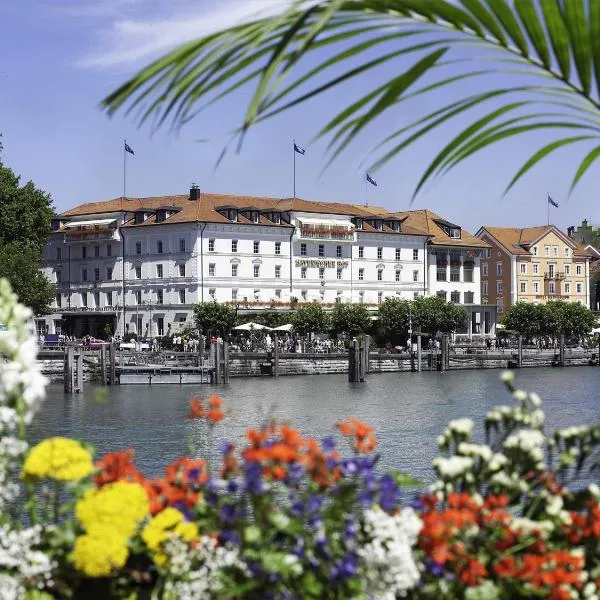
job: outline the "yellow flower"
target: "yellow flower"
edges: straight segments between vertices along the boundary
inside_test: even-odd
[[[110,575],[114,569],[122,568],[127,561],[128,553],[126,541],[117,529],[103,527],[105,528],[95,528],[90,532],[81,536],[76,539],[73,551],[70,556],[77,570],[90,577],[105,577]]]
[[[185,521],[182,513],[174,508],[168,507],[159,513],[144,527],[141,537],[153,554],[153,558],[156,564],[162,565],[166,562],[167,557],[161,550],[163,543],[171,537],[175,536],[179,537],[185,541],[190,542],[197,538],[199,534],[197,524]]]
[[[136,530],[138,525],[149,512],[149,504],[147,494],[141,484],[122,481],[118,481],[106,485],[100,488],[86,491],[80,500],[76,503],[75,512],[77,519],[88,532],[97,529],[109,528],[117,530],[120,536],[125,539],[131,536]]]
[[[91,474],[94,470],[91,453],[87,450],[77,441],[60,437],[55,437],[44,440],[31,449],[26,459],[23,469],[23,476],[37,478],[48,477],[62,481],[77,481]]]

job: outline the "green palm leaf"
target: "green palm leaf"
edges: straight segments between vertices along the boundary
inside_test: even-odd
[[[521,166],[507,186],[507,191],[551,153],[600,136],[600,2],[593,0],[348,0],[323,0],[317,3],[298,0],[279,15],[257,19],[189,42],[153,62],[105,99],[102,105],[111,115],[120,110],[136,111],[140,124],[152,119],[159,127],[168,119],[177,127],[198,116],[201,110],[253,83],[242,125],[233,131],[241,138],[251,126],[313,99],[342,84],[369,74],[370,80],[381,75],[380,66],[394,64],[393,76],[370,84],[368,89],[350,100],[320,128],[315,138],[328,138],[328,164],[339,156],[375,119],[394,115],[404,102],[418,98],[443,97],[441,92],[454,91],[459,95],[426,114],[393,130],[369,155],[370,166],[374,171],[438,127],[459,119],[465,122],[459,134],[447,142],[426,168],[417,185],[415,195],[432,177],[442,175],[478,152],[501,141],[539,130],[576,129],[578,134],[546,143]],[[584,156],[571,182],[573,189],[600,155],[597,147]],[[493,72],[514,79],[514,84],[498,90],[491,82]],[[479,92],[466,94],[459,84],[468,78],[479,85]],[[319,60],[308,69],[300,67],[304,57],[319,52]],[[491,102],[483,116],[470,114]],[[541,107],[550,105],[554,107],[551,113]]]

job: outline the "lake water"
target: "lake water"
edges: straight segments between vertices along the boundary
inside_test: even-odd
[[[335,422],[349,416],[355,416],[373,425],[379,438],[382,466],[409,471],[425,482],[431,479],[430,463],[436,453],[435,439],[450,419],[467,416],[474,419],[481,438],[482,418],[491,407],[512,401],[499,379],[500,371],[494,370],[440,372],[371,374],[365,384],[349,384],[346,375],[309,376],[278,378],[235,379],[227,386],[127,386],[103,388],[87,384],[82,395],[64,395],[61,386],[50,386],[45,404],[30,430],[32,441],[55,434],[85,439],[94,444],[99,454],[131,447],[135,449],[137,466],[147,475],[159,475],[166,464],[183,453],[190,438],[200,447],[206,448],[206,435],[203,424],[185,421],[189,398],[196,394],[220,393],[231,413],[224,425],[216,426],[211,447],[226,436],[233,441],[242,439],[246,427],[257,425],[268,415],[288,420],[308,435],[323,436],[331,433]],[[515,373],[518,387],[541,394],[548,428],[600,422],[600,367],[575,367],[563,369],[524,369]]]

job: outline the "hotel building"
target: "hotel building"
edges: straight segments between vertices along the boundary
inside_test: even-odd
[[[492,334],[496,313],[480,304],[479,260],[486,243],[429,211],[389,212],[380,208],[338,203],[312,202],[304,200],[206,194],[193,185],[187,195],[143,198],[121,198],[82,205],[58,215],[53,222],[53,231],[44,254],[44,272],[56,285],[55,313],[46,318],[44,325],[49,332],[61,331],[79,336],[88,333],[99,337],[106,325],[121,335],[129,331],[151,337],[175,331],[178,324],[191,321],[194,304],[204,301],[230,302],[240,310],[273,308],[284,310],[305,302],[319,302],[328,307],[340,302],[358,302],[374,308],[387,297],[412,299],[420,295],[436,294],[463,305],[471,314],[470,323],[463,333]]]

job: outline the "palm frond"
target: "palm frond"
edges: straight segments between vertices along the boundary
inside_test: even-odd
[[[479,92],[455,98],[435,110],[395,129],[370,153],[370,170],[377,170],[422,137],[452,121],[468,119],[471,111],[478,111],[430,162],[416,186],[416,195],[431,178],[444,174],[475,154],[503,140],[541,130],[574,130],[571,136],[544,143],[517,171],[506,188],[506,192],[552,152],[579,144],[592,144],[573,176],[572,190],[600,156],[600,145],[593,145],[600,137],[600,2],[595,0],[331,0],[316,3],[298,0],[277,16],[256,19],[185,44],[146,67],[102,102],[109,115],[126,108],[137,112],[140,125],[152,118],[160,128],[169,120],[175,128],[187,123],[208,106],[250,85],[254,86],[240,126],[235,130],[241,138],[252,126],[367,74],[373,79],[381,74],[380,66],[394,64],[394,75],[357,96],[320,128],[314,139],[328,138],[329,165],[377,118],[395,114],[401,104],[461,86],[455,85],[467,79],[479,84]],[[493,73],[513,78],[515,84],[504,89],[492,87]],[[319,62],[306,71],[298,68],[303,58],[319,51]],[[457,66],[465,68],[457,75]]]

